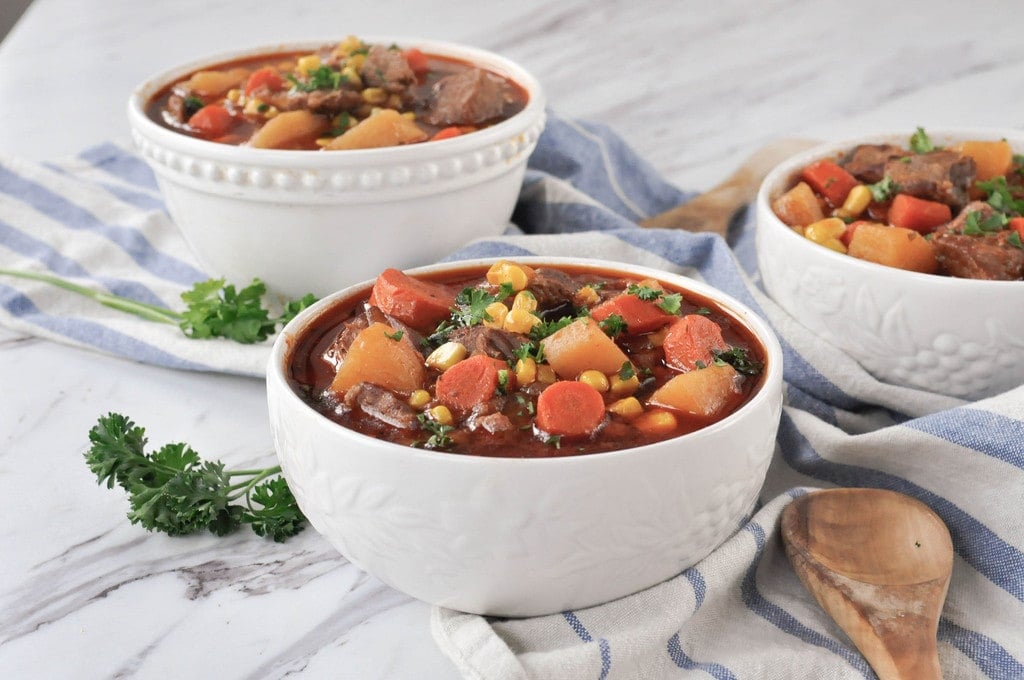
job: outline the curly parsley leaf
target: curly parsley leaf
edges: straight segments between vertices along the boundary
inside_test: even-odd
[[[597,324],[609,337],[614,338],[628,331],[628,325],[621,315],[617,314],[611,314]]]
[[[1000,231],[1008,224],[1009,220],[1007,216],[1000,212],[995,212],[987,217],[982,217],[982,212],[977,210],[968,213],[961,232],[965,235],[982,235],[988,233],[995,233]]]
[[[419,413],[417,418],[423,429],[430,433],[429,438],[421,444],[423,448],[432,449],[442,449],[450,447],[453,441],[449,434],[455,429],[452,425],[446,425],[432,419],[425,413]]]
[[[317,68],[309,72],[304,81],[291,74],[284,75],[292,84],[294,90],[302,92],[311,92],[319,90],[333,90],[338,89],[341,83],[345,78],[342,73],[331,68],[325,65],[322,65]]]
[[[936,147],[926,132],[923,127],[917,127],[915,131],[910,138],[909,145],[912,151],[919,154],[927,153],[936,150]]]
[[[490,314],[485,310],[488,306],[496,302],[501,302],[513,294],[514,290],[511,284],[505,283],[500,285],[498,293],[492,294],[485,289],[468,287],[463,289],[455,298],[455,307],[452,311],[451,320],[455,326],[471,326],[492,320]]]
[[[625,293],[635,295],[641,300],[646,301],[653,301],[658,299],[662,295],[663,291],[647,285],[631,283],[627,287]]]
[[[656,304],[660,309],[668,314],[675,315],[680,315],[683,298],[681,293],[673,293],[671,294],[663,294],[660,301]]]
[[[304,529],[305,519],[283,478],[267,479],[280,474],[280,467],[252,470],[229,470],[219,461],[203,461],[191,447],[183,443],[167,444],[155,452],[147,453],[145,430],[123,415],[111,413],[100,418],[88,434],[92,446],[85,454],[86,462],[100,484],[111,488],[115,483],[128,493],[130,509],[127,516],[131,523],[174,536],[192,534],[206,529],[217,535],[225,535],[234,531],[243,523],[249,523],[259,535],[266,535],[280,542]]]
[[[885,175],[880,181],[865,186],[871,194],[873,201],[881,203],[890,200],[899,190],[898,184],[894,182],[891,176]]]
[[[1004,176],[1000,176],[988,181],[976,181],[976,186],[986,193],[988,204],[996,210],[1008,214],[1024,214],[1024,199],[1016,199],[1010,189]]]
[[[542,321],[534,326],[530,331],[530,336],[534,341],[538,341],[546,337],[576,321],[580,317],[564,316],[554,321]]]
[[[747,350],[745,349],[733,346],[726,350],[713,349],[712,352],[716,362],[720,362],[730,364],[739,373],[752,376],[760,374],[763,369],[763,362],[751,358]]]

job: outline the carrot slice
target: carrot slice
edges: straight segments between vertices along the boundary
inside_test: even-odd
[[[800,177],[806,182],[819,194],[825,197],[834,208],[842,205],[850,190],[859,183],[850,173],[834,162],[829,160],[819,160],[804,168]]]
[[[681,318],[670,327],[663,342],[663,348],[666,363],[675,368],[682,370],[691,370],[698,367],[698,363],[709,366],[714,360],[712,349],[729,349],[723,338],[721,329],[718,324],[704,316],[695,313]]]
[[[436,383],[435,394],[438,401],[450,408],[465,412],[469,411],[479,404],[493,397],[497,390],[499,382],[499,370],[508,369],[507,363],[480,353],[457,363],[442,374]]]
[[[545,388],[538,398],[536,408],[536,424],[538,428],[552,435],[571,437],[582,437],[589,436],[598,428],[605,418],[605,404],[601,393],[586,383],[575,381],[558,381]]]
[[[455,294],[448,288],[440,284],[413,278],[396,269],[385,269],[377,278],[368,301],[388,314],[421,331],[431,330],[442,320],[448,317],[455,302]]]
[[[431,141],[437,141],[457,137],[463,134],[462,130],[457,126],[450,126],[440,130],[431,137]]]
[[[248,97],[256,88],[265,85],[272,91],[278,91],[284,87],[285,81],[274,67],[268,66],[257,70],[250,75],[246,83],[244,92]]]
[[[417,76],[421,76],[427,72],[429,68],[428,58],[420,49],[413,47],[402,50],[402,54],[405,58],[410,68]]]
[[[208,104],[200,109],[189,118],[188,125],[209,139],[222,136],[234,125],[234,119],[224,106],[217,104]]]
[[[627,332],[633,334],[650,332],[666,325],[676,317],[661,310],[653,301],[643,301],[635,294],[622,293],[598,305],[591,310],[591,317],[600,322],[615,314],[619,315],[627,324]]]
[[[1022,239],[1024,239],[1024,217],[1015,217],[1010,219],[1008,223],[1007,228],[1017,232],[1018,236]]]
[[[898,194],[893,200],[888,215],[888,221],[893,226],[911,229],[922,234],[930,233],[937,227],[948,222],[952,219],[951,209],[948,205],[915,197],[907,194]]]

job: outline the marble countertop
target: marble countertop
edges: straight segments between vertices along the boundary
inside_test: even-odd
[[[786,136],[823,138],[918,126],[1024,126],[1024,48],[1019,29],[1024,12],[1018,0],[1002,0],[979,7],[947,0],[913,6],[883,1],[653,2],[431,1],[412,4],[383,0],[353,8],[321,1],[253,5],[236,0],[152,3],[123,0],[37,0],[0,47],[0,154],[41,161],[65,157],[102,141],[128,141],[124,104],[133,85],[169,65],[237,47],[348,34],[418,36],[476,44],[516,59],[538,76],[555,112],[610,124],[671,181],[686,189],[708,189],[766,140]],[[167,538],[127,524],[124,495],[98,488],[82,460],[89,428],[107,411],[126,412],[147,429],[151,442],[189,441],[201,454],[235,464],[274,461],[262,383],[254,379],[164,371],[0,330],[0,491],[5,516],[0,532],[0,666],[10,678],[132,677],[305,678],[455,678],[456,670],[429,638],[429,607],[394,591],[345,562],[312,529],[281,546],[241,533],[228,537]]]

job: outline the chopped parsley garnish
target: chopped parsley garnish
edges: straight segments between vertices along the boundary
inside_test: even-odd
[[[508,369],[500,369],[498,372],[498,385],[497,389],[499,394],[503,395],[507,395],[510,382],[510,374]]]
[[[543,346],[538,342],[528,341],[513,350],[514,357],[520,360],[532,359],[537,363],[542,363],[544,360],[544,353]]]
[[[600,327],[609,337],[614,338],[628,331],[628,326],[623,317],[617,314],[612,314],[598,323]]]
[[[669,314],[676,315],[680,313],[682,302],[682,295],[678,293],[669,294],[660,289],[645,285],[633,283],[626,287],[626,293],[634,295],[643,301],[653,302],[658,301],[657,306],[663,311]]]
[[[517,393],[515,396],[515,400],[519,407],[518,415],[522,416],[525,415],[533,416],[535,413],[535,407],[533,401],[527,398],[521,393]]]
[[[1006,241],[1008,244],[1019,249],[1024,249],[1024,244],[1021,239],[1020,234],[1016,231],[1011,231],[1009,235],[1007,236]]]
[[[332,127],[327,134],[332,137],[336,137],[339,136],[348,130],[350,126],[351,117],[348,112],[342,112],[335,117],[333,121]]]
[[[1007,216],[1000,212],[996,212],[989,216],[983,218],[981,211],[971,211],[966,217],[962,231],[963,235],[981,235],[987,233],[993,233],[1001,231],[1009,221]]]
[[[185,98],[184,103],[184,115],[186,119],[190,117],[204,107],[205,105],[202,99],[193,95]]]
[[[673,293],[671,294],[663,294],[660,301],[657,305],[660,309],[668,314],[677,315],[681,312],[682,298],[682,294],[678,293]]]
[[[291,82],[294,90],[302,92],[311,92],[319,90],[331,90],[338,89],[341,83],[345,78],[340,71],[337,71],[325,65],[322,65],[309,73],[305,81],[300,80],[294,74],[286,74],[286,78]]]
[[[421,413],[416,416],[423,429],[431,433],[430,437],[426,441],[422,443],[423,448],[432,449],[443,449],[451,446],[453,441],[449,434],[454,430],[454,426],[450,425],[445,425],[433,420],[425,413]]]
[[[998,211],[1010,214],[1024,214],[1024,199],[1016,199],[1010,189],[1004,176],[1000,176],[988,181],[978,181],[975,185],[986,193],[988,204]]]
[[[694,310],[694,314],[698,314],[708,316],[711,314],[711,310],[706,307],[701,307]]]
[[[635,295],[640,299],[644,301],[653,301],[658,299],[662,294],[661,290],[648,286],[633,283],[635,284],[629,284],[625,293]]]
[[[400,341],[404,334],[404,330],[398,330],[393,333],[389,333],[385,332],[385,336],[390,339],[396,341]]]
[[[578,317],[564,316],[555,321],[543,321],[533,326],[530,332],[530,337],[534,340],[540,340],[567,326],[578,319]]]
[[[909,143],[910,148],[916,153],[921,154],[930,152],[936,149],[935,145],[922,127],[917,127],[916,130],[910,138]]]
[[[715,361],[730,364],[738,372],[745,375],[759,375],[763,368],[763,363],[749,357],[747,350],[734,346],[726,350],[721,350],[713,349],[711,353],[715,356]]]
[[[891,176],[887,175],[881,180],[873,184],[865,185],[871,194],[873,201],[881,203],[889,200],[895,194],[899,191],[898,185],[893,181]]]
[[[490,305],[496,302],[501,302],[515,291],[510,283],[502,283],[497,294],[491,294],[481,288],[464,288],[457,296],[455,301],[456,305],[452,312],[452,320],[456,325],[467,326],[477,325],[483,322],[492,320],[486,309]]]
[[[552,446],[556,449],[561,449],[561,435],[551,435],[544,440],[544,444]]]
[[[623,380],[628,380],[636,376],[635,370],[631,362],[627,361],[623,363],[623,364],[618,373],[619,378]]]

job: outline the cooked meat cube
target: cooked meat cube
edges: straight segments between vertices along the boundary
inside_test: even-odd
[[[401,93],[416,80],[415,74],[400,51],[377,44],[370,48],[359,74],[368,87],[379,87],[391,93]]]
[[[1019,280],[1024,278],[1024,250],[1011,245],[1007,241],[1010,231],[1006,230],[973,235],[963,234],[963,228],[970,214],[977,213],[982,221],[994,214],[994,209],[986,202],[976,201],[967,205],[955,219],[935,231],[932,240],[941,272],[954,277],[990,280]]]
[[[339,332],[334,341],[323,353],[323,359],[336,368],[340,365],[356,337],[360,332],[369,326],[366,316],[357,316],[345,323],[343,329]]]
[[[536,270],[534,278],[530,282],[528,289],[536,296],[538,304],[538,310],[542,311],[556,307],[567,302],[571,305],[578,286],[568,274],[558,270],[541,268]]]
[[[250,96],[257,98],[281,111],[289,111],[303,109],[307,109],[315,113],[332,116],[343,112],[356,110],[364,104],[363,98],[359,91],[349,89],[329,90],[316,90],[309,92],[304,92],[293,90],[272,91],[266,86],[257,87]]]
[[[470,419],[467,424],[471,431],[482,429],[492,434],[514,430],[514,426],[510,419],[502,413],[498,412],[480,416]]]
[[[346,392],[344,398],[345,405],[351,408],[356,408],[384,423],[400,429],[412,429],[418,426],[417,412],[407,403],[399,398],[389,390],[369,383],[359,383]]]
[[[427,123],[438,126],[461,125],[476,125],[502,116],[506,108],[513,100],[513,93],[507,82],[480,69],[474,68],[444,77],[433,86],[432,92],[433,106],[424,113],[423,118]]]
[[[885,172],[885,166],[891,160],[900,158],[911,153],[898,146],[886,144],[873,145],[868,143],[853,148],[840,162],[841,166],[861,182],[868,184],[873,184],[883,179]]]
[[[941,150],[920,154],[912,154],[888,161],[885,166],[884,174],[890,176],[901,192],[924,199],[945,203],[955,208],[963,207],[969,201],[968,192],[976,177],[976,166],[974,160],[957,152],[946,150]]]
[[[499,359],[508,360],[514,358],[514,351],[523,344],[530,340],[526,335],[480,325],[476,325],[468,327],[461,327],[452,331],[448,337],[449,341],[460,342],[466,347],[470,355],[477,354],[483,354]]]

